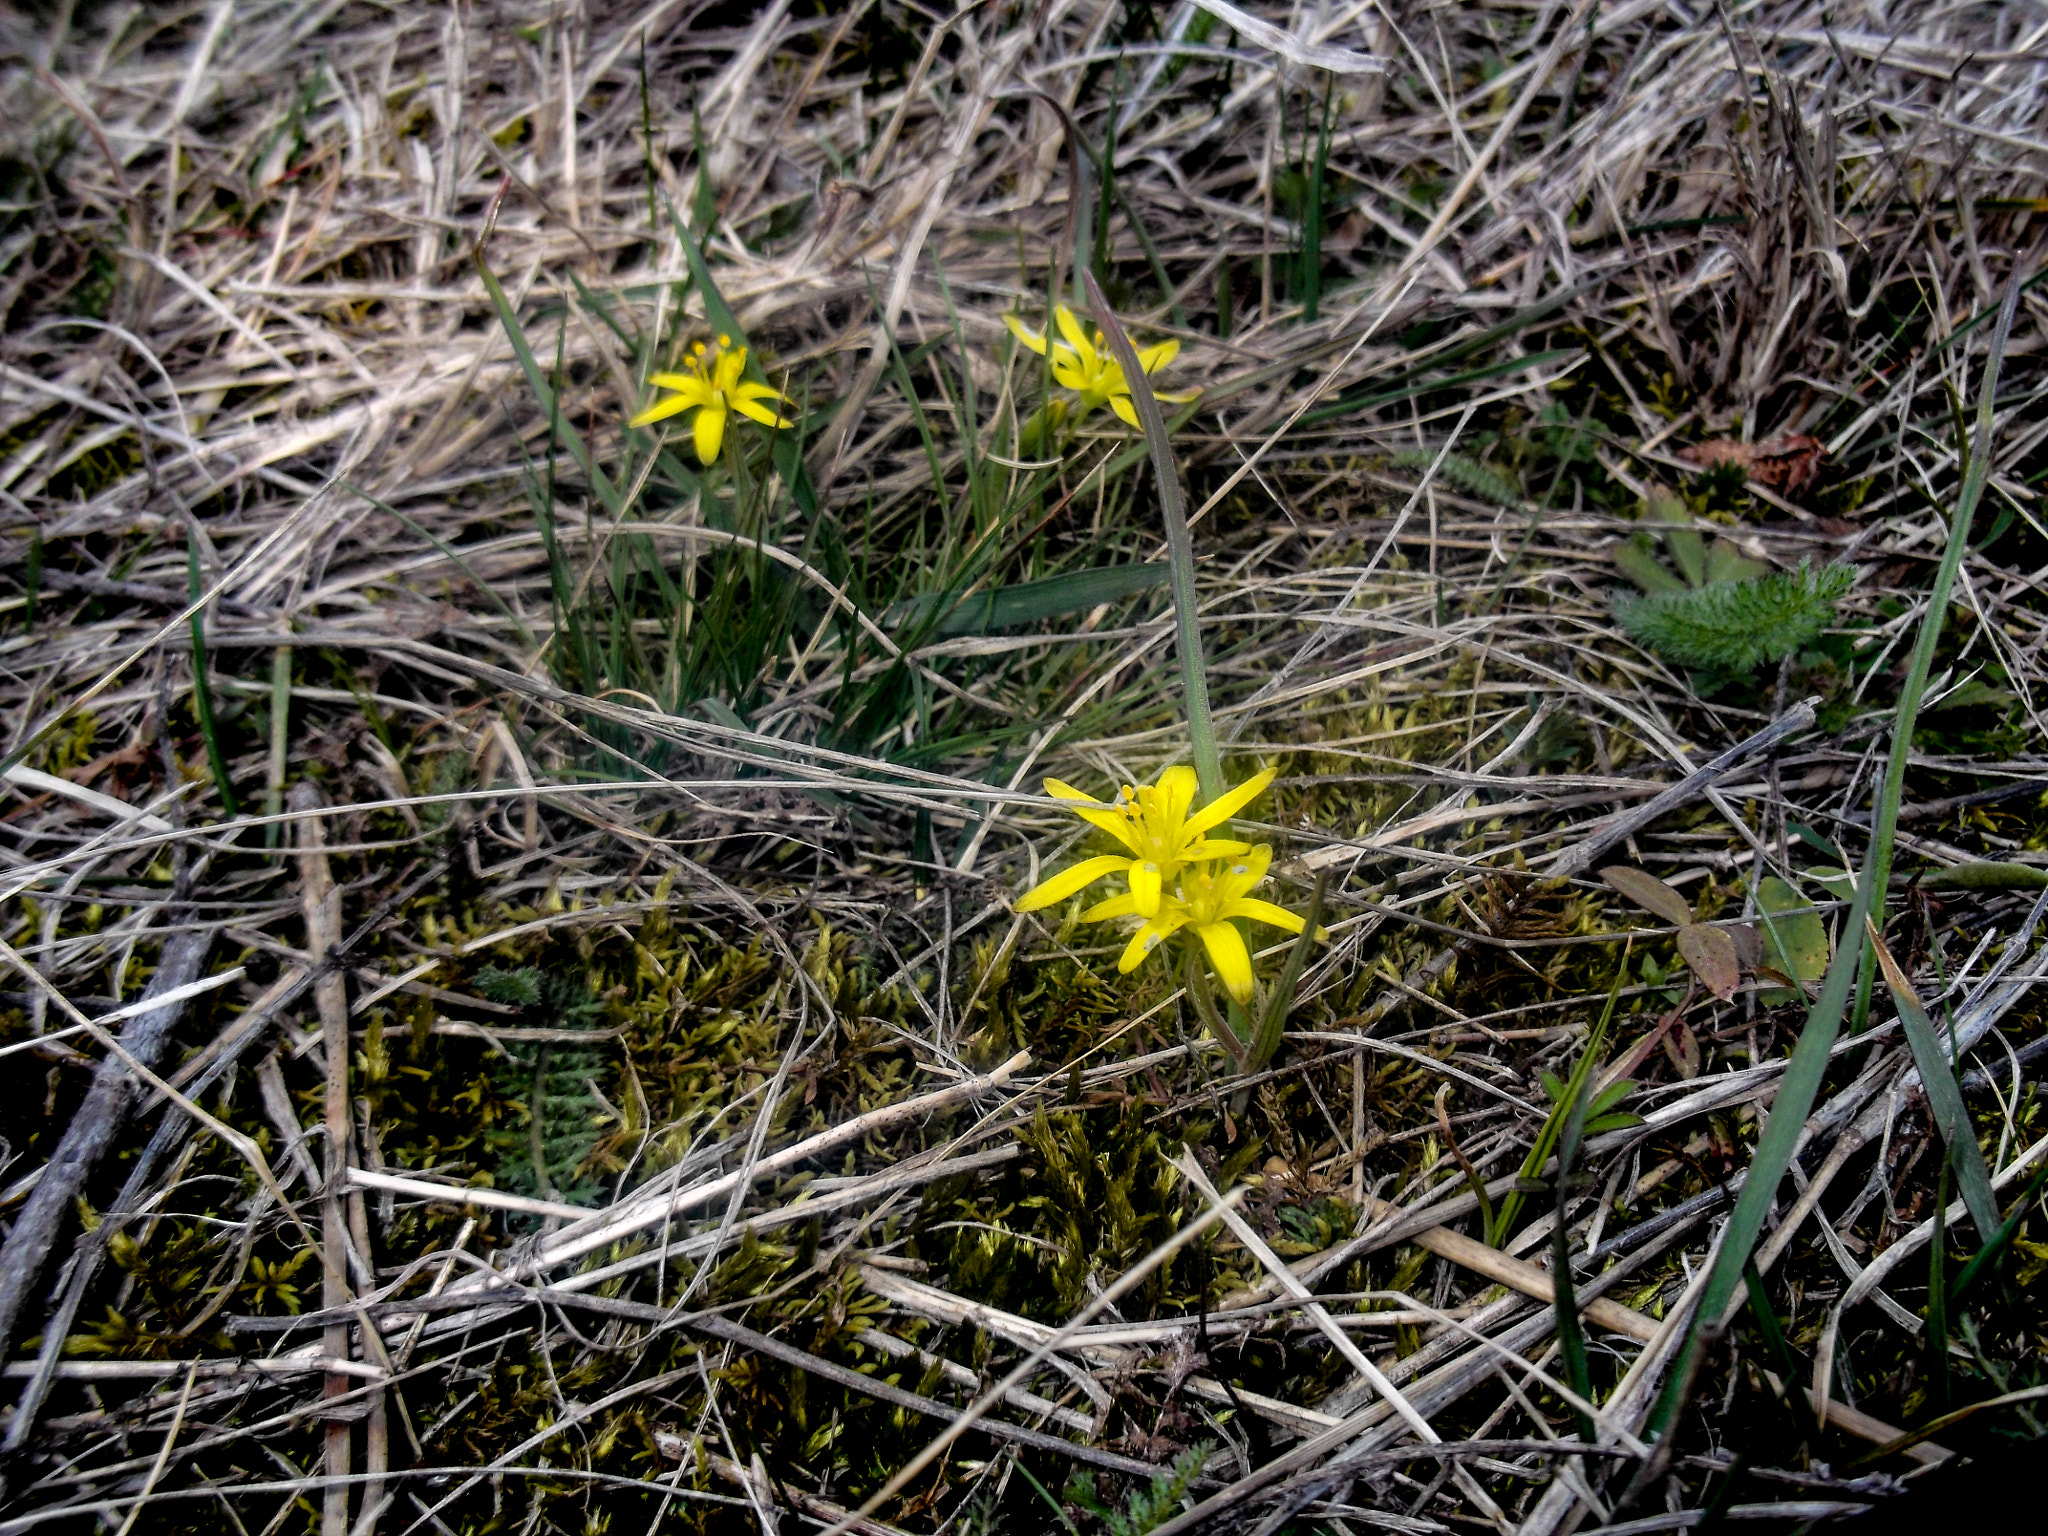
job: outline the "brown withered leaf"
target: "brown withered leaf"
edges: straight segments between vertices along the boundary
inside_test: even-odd
[[[1722,1002],[1732,1001],[1741,978],[1741,968],[1733,939],[1723,929],[1695,923],[1680,929],[1677,936],[1677,947],[1700,984]]]
[[[1815,437],[1792,433],[1761,443],[1745,443],[1730,439],[1713,439],[1678,450],[1676,457],[1705,470],[1731,465],[1741,468],[1748,479],[1780,494],[1796,495],[1814,480],[1827,453],[1826,445]]]
[[[1682,1020],[1678,1020],[1674,1029],[1662,1037],[1663,1048],[1682,1078],[1690,1080],[1700,1074],[1701,1054],[1696,1033]]]
[[[1671,886],[1644,871],[1628,866],[1610,866],[1601,870],[1603,880],[1631,902],[1676,926],[1683,927],[1693,922],[1693,913],[1689,902]]]

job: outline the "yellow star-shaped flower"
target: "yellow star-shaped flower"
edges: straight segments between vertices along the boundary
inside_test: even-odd
[[[1299,935],[1306,920],[1272,903],[1249,895],[1265,878],[1271,859],[1271,847],[1260,843],[1238,860],[1192,864],[1181,871],[1178,893],[1163,895],[1158,908],[1132,937],[1118,961],[1119,972],[1130,973],[1166,939],[1184,927],[1191,927],[1204,946],[1213,970],[1231,996],[1241,1004],[1249,1004],[1253,996],[1254,976],[1250,953],[1232,919],[1260,922]],[[1141,914],[1131,896],[1104,900],[1081,915],[1084,922]],[[1326,940],[1328,931],[1319,929],[1316,937]]]
[[[694,408],[698,412],[692,424],[696,450],[701,463],[708,466],[716,459],[723,443],[728,416],[735,411],[764,425],[787,428],[795,424],[761,403],[769,399],[786,405],[786,398],[769,386],[743,380],[748,349],[732,346],[730,337],[721,335],[715,349],[698,342],[684,363],[685,373],[653,373],[652,384],[675,392],[632,417],[627,425],[638,428]]]
[[[1003,317],[1010,331],[1026,347],[1049,360],[1055,381],[1079,395],[1076,420],[1099,405],[1107,404],[1124,423],[1136,428],[1140,423],[1130,398],[1131,391],[1121,365],[1104,351],[1104,337],[1099,330],[1090,338],[1067,305],[1056,306],[1055,323],[1065,342],[1049,340],[1048,335],[1030,330],[1014,314]],[[1136,352],[1143,372],[1148,377],[1160,371],[1178,355],[1179,341],[1170,339]],[[1180,404],[1195,398],[1199,391],[1171,393],[1155,390],[1157,399]]]
[[[1278,770],[1268,768],[1191,815],[1198,780],[1192,767],[1176,766],[1163,771],[1156,786],[1123,786],[1114,803],[1104,805],[1058,779],[1047,779],[1044,788],[1085,821],[1118,839],[1129,854],[1092,857],[1040,883],[1016,902],[1016,911],[1027,912],[1054,905],[1103,877],[1123,872],[1129,880],[1131,911],[1149,918],[1159,913],[1164,885],[1192,861],[1237,857],[1251,853],[1252,844],[1205,836],[1252,802],[1270,783]]]

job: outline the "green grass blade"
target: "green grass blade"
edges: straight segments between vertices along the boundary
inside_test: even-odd
[[[1950,1306],[1958,1306],[1979,1276],[1999,1263],[2023,1224],[2048,1181],[2048,1165],[2044,1165],[2029,1182],[2020,1199],[2016,1202],[1991,1237],[1957,1274],[1949,1289]]]
[[[534,643],[534,638],[521,619],[504,601],[495,588],[470,567],[459,551],[391,505],[359,486],[344,480],[341,487],[383,512],[429,543],[464,574],[513,626],[522,643],[529,646]]]
[[[1198,619],[1192,544],[1187,522],[1185,502],[1166,422],[1132,345],[1091,273],[1085,275],[1090,299],[1107,344],[1122,369],[1151,454],[1169,552],[1176,616],[1178,645],[1193,758],[1203,802],[1213,801],[1224,793],[1225,785],[1209,701]]]
[[[1303,322],[1314,322],[1318,317],[1321,295],[1324,206],[1323,187],[1328,163],[1334,76],[1326,79],[1325,98],[1316,149],[1306,171],[1297,279]]]
[[[1564,1114],[1559,1136],[1555,1182],[1556,1219],[1551,1237],[1553,1290],[1558,1340],[1567,1384],[1580,1400],[1590,1400],[1592,1393],[1589,1362],[1576,1300],[1570,1253],[1569,1212],[1571,1197],[1571,1169],[1576,1160],[1587,1121],[1590,1068],[1597,1057],[1600,1032],[1596,1031],[1571,1078],[1566,1098],[1556,1108]],[[1574,1405],[1572,1412],[1580,1437],[1589,1443],[1596,1439],[1596,1428],[1590,1416]]]
[[[1342,397],[1311,408],[1300,417],[1295,425],[1305,427],[1364,410],[1401,402],[1429,393],[1452,390],[1487,379],[1515,374],[1580,356],[1583,348],[1563,348],[1519,357],[1437,379],[1427,380],[1362,396]],[[1218,398],[1217,392],[1211,391],[1211,398]]]
[[[1945,1276],[1947,1240],[1945,1221],[1955,1160],[1951,1150],[1947,1150],[1940,1165],[1933,1209],[1934,1230],[1929,1245],[1925,1344],[1928,1355],[1928,1371],[1933,1383],[1933,1395],[1938,1406],[1945,1409],[1951,1397],[1948,1360],[1949,1328],[1947,1286]]]
[[[1303,929],[1290,949],[1281,974],[1275,981],[1251,1036],[1251,1044],[1243,1070],[1247,1073],[1261,1072],[1276,1056],[1281,1043],[1286,1021],[1292,1009],[1302,976],[1318,936],[1329,874],[1326,870],[1318,873],[1311,895]]]
[[[538,362],[511,302],[479,247],[473,250],[473,259],[532,391],[550,417],[558,440],[587,477],[595,494],[615,518],[621,515],[621,502],[616,488],[592,458],[580,435],[559,409],[554,390]]]
[[[1884,925],[1885,904],[1893,852],[1893,835],[1900,807],[1915,724],[1946,618],[1951,593],[1968,546],[1971,523],[1988,477],[1993,449],[1994,413],[1998,382],[2021,290],[2016,267],[1990,342],[1984,369],[1975,438],[1958,444],[1968,455],[1947,545],[1928,595],[1928,604],[1901,693],[1888,764],[1872,826],[1870,883],[1880,931]],[[1873,955],[1865,954],[1858,978],[1855,1021],[1860,1029],[1866,1017],[1875,968]]]
[[[195,711],[204,741],[210,769],[227,818],[236,820],[240,812],[220,745],[209,674],[209,664],[204,632],[204,608],[194,610],[190,617],[191,663]],[[189,600],[197,603],[203,591],[195,533],[187,536]]]
[[[915,628],[933,613],[940,613],[934,632],[943,636],[972,635],[1031,626],[1057,616],[1085,610],[1153,588],[1169,580],[1170,568],[1162,562],[1092,567],[961,596],[953,592],[926,594],[890,608],[881,621],[889,626]]]
[[[1599,1056],[1627,974],[1626,951],[1613,983],[1601,1017],[1590,1034],[1564,1091],[1540,1129],[1521,1171],[1519,1183],[1534,1184],[1555,1151],[1566,1128],[1573,1105],[1579,1100]],[[1487,1243],[1497,1247],[1506,1240],[1524,1203],[1525,1190],[1516,1187],[1505,1194],[1486,1235]]]
[[[1932,1114],[1947,1146],[1957,1184],[1982,1242],[1989,1242],[2000,1226],[1999,1208],[1987,1165],[1976,1138],[1949,1053],[1942,1048],[1937,1028],[1873,925],[1869,924],[1868,935],[1914,1057]]]
[[[1811,1402],[1797,1384],[1803,1375],[1765,1289],[1762,1277],[1753,1260],[1744,1266],[1743,1277],[1749,1305],[1781,1383],[1781,1399],[1801,1435],[1809,1445],[1818,1444],[1819,1428]]]
[[[1107,281],[1111,247],[1111,211],[1115,196],[1115,160],[1117,136],[1119,71],[1112,79],[1105,136],[1098,163],[1097,193],[1092,244],[1090,250],[1089,268],[1099,280]]]
[[[1793,1156],[1826,1071],[1854,983],[1868,960],[1865,929],[1888,881],[1893,841],[1919,701],[1924,693],[1974,509],[1988,474],[1996,387],[2019,291],[2017,280],[2009,288],[1985,366],[1976,445],[1966,472],[1944,556],[1931,591],[1892,733],[1888,765],[1869,848],[1843,939],[1797,1042],[1697,1306],[1684,1356],[1697,1349],[1699,1323],[1724,1319]],[[1651,1434],[1663,1433],[1676,1406],[1671,1386],[1685,1375],[1683,1364],[1671,1375],[1648,1424]]]

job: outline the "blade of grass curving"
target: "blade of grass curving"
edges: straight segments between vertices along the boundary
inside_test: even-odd
[[[1796,1384],[1804,1374],[1799,1368],[1765,1288],[1761,1274],[1753,1260],[1744,1266],[1743,1277],[1749,1305],[1781,1383],[1780,1398],[1808,1446],[1819,1444],[1819,1428],[1810,1399]]]
[[[522,643],[531,646],[534,638],[516,612],[509,607],[494,587],[473,570],[458,550],[393,506],[352,482],[343,479],[341,487],[383,512],[426,541],[461,571],[513,626]]]
[[[1576,1299],[1570,1249],[1571,1172],[1579,1151],[1587,1119],[1590,1067],[1598,1054],[1598,1034],[1596,1030],[1572,1076],[1565,1100],[1556,1107],[1564,1113],[1558,1139],[1554,1189],[1556,1213],[1551,1239],[1553,1292],[1558,1342],[1566,1383],[1580,1401],[1590,1400],[1592,1393],[1589,1362]],[[1596,1439],[1596,1425],[1584,1410],[1574,1405],[1571,1411],[1581,1439],[1590,1443]]]
[[[667,210],[705,311],[706,320],[716,334],[729,336],[747,351],[743,376],[751,382],[766,385],[770,383],[759,364],[757,354],[723,296],[697,243],[671,203]],[[796,430],[777,430],[772,433],[771,459],[797,505],[808,517],[816,517],[820,509],[816,489],[803,460],[801,434]]]
[[[1916,996],[1910,981],[1891,954],[1875,924],[1866,920],[1866,931],[1911,1048],[1932,1113],[1948,1150],[1958,1187],[1982,1242],[1988,1242],[2000,1226],[1999,1210],[1989,1171],[1963,1099],[1950,1054],[1941,1045],[1938,1029]]]
[[[1155,472],[1172,574],[1178,648],[1195,769],[1204,803],[1215,800],[1226,791],[1209,699],[1199,630],[1193,553],[1184,497],[1166,423],[1134,348],[1091,273],[1083,274],[1098,324],[1124,375],[1147,442]]]
[[[227,818],[234,821],[240,813],[220,744],[209,673],[209,665],[204,630],[204,609],[196,607],[189,618],[194,709],[203,737],[210,769]],[[196,604],[203,593],[196,534],[187,532],[188,599]]]
[[[1243,1070],[1248,1074],[1263,1071],[1274,1059],[1282,1040],[1286,1020],[1292,1008],[1309,956],[1318,937],[1328,879],[1328,870],[1319,871],[1312,891],[1303,929],[1290,949],[1281,974],[1275,981],[1262,1012],[1258,1017]]]
[[[1098,162],[1097,194],[1088,269],[1100,280],[1107,280],[1111,243],[1111,211],[1115,196],[1115,161],[1118,119],[1118,92],[1121,71],[1113,72],[1105,135]]]
[[[1881,914],[1914,726],[1976,505],[1988,476],[1996,386],[2021,288],[2015,271],[1990,344],[1982,386],[1977,435],[1965,473],[1946,548],[1929,597],[1900,701],[1869,847],[1842,940],[1793,1051],[1705,1286],[1677,1369],[1671,1375],[1646,1425],[1649,1434],[1663,1434],[1676,1407],[1673,1389],[1697,1347],[1700,1323],[1725,1318],[1794,1154],[1826,1071],[1853,987],[1875,970],[1864,932],[1874,907]]]
[[[941,260],[933,253],[934,275],[949,322],[959,362],[958,371],[934,369],[955,412],[967,494],[966,500],[973,517],[977,545],[993,535],[1006,507],[998,489],[989,478],[980,457],[980,425],[978,415],[978,391],[966,360],[973,355],[965,337],[964,326]]]
[[[1298,427],[1319,424],[1337,417],[1400,402],[1441,391],[1451,391],[1492,378],[1517,374],[1581,356],[1585,349],[1574,347],[1550,350],[1509,359],[1475,369],[1360,396],[1341,397],[1310,409],[1298,418]],[[1221,388],[1209,391],[1212,399],[1225,397]]]
[[[1296,276],[1303,322],[1312,324],[1318,317],[1321,297],[1322,251],[1324,212],[1323,186],[1328,162],[1334,76],[1327,80],[1316,150],[1306,166],[1300,248]]]
[[[1870,881],[1880,930],[1884,927],[1885,904],[1893,854],[1893,840],[1916,719],[1946,619],[1950,596],[1969,545],[1970,524],[1988,479],[1992,455],[1997,386],[2022,286],[2015,266],[1990,342],[1983,375],[1975,436],[1957,444],[1967,457],[1946,548],[1934,579],[1906,679],[1902,685],[1897,720],[1892,733],[1891,752],[1872,826]],[[1864,953],[1858,975],[1854,1026],[1860,1031],[1866,1021],[1875,970],[1874,956]]]
[[[1938,1407],[1946,1409],[1950,1398],[1948,1297],[1945,1274],[1947,1241],[1944,1214],[1948,1205],[1955,1159],[1951,1149],[1945,1149],[1937,1177],[1933,1234],[1929,1244],[1925,1343],[1928,1354],[1928,1371],[1933,1383],[1932,1395]]]
[[[657,189],[659,180],[652,143],[653,136],[650,91],[646,60],[646,35],[642,32],[638,61],[638,78],[642,136],[643,168],[651,242],[659,239],[659,225]]]
[[[1977,1279],[1988,1269],[1997,1267],[2048,1181],[2048,1163],[2044,1165],[2029,1182],[2026,1189],[1988,1241],[1963,1266],[1949,1288],[1950,1306],[1959,1305]]]
[[[1170,567],[1159,562],[1084,568],[1029,582],[1011,584],[966,595],[955,591],[922,595],[891,607],[882,616],[883,624],[911,627],[934,610],[941,613],[933,632],[940,635],[976,635],[1028,626],[1062,614],[1082,611],[1156,587],[1170,578]]]
[[[480,244],[472,249],[472,258],[534,395],[550,418],[556,437],[587,477],[595,494],[615,518],[622,514],[618,491],[592,458],[580,435],[559,409],[553,389],[538,362],[511,301],[487,261]]]
[[[1557,1145],[1573,1105],[1579,1100],[1598,1058],[1627,974],[1628,950],[1626,946],[1600,1020],[1591,1032],[1562,1094],[1540,1129],[1519,1176],[1518,1184],[1534,1185]],[[1488,1244],[1498,1247],[1505,1241],[1524,1203],[1525,1189],[1518,1187],[1506,1192],[1485,1237]]]

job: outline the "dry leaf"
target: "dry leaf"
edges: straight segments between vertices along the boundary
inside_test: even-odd
[[[1733,464],[1742,469],[1748,479],[1768,489],[1794,496],[1814,480],[1827,453],[1825,444],[1815,437],[1793,434],[1755,445],[1730,439],[1713,439],[1681,449],[1675,456],[1705,470]]]
[[[1627,866],[1610,866],[1601,871],[1602,878],[1615,890],[1632,902],[1675,926],[1683,927],[1693,922],[1693,913],[1689,903],[1682,895],[1663,881],[1641,870]]]
[[[1698,1076],[1701,1062],[1700,1049],[1696,1033],[1681,1019],[1676,1021],[1674,1029],[1662,1038],[1663,1049],[1683,1079],[1689,1079]]]
[[[1681,928],[1677,936],[1678,949],[1695,976],[1706,989],[1725,1003],[1733,998],[1742,975],[1734,940],[1722,929],[1695,923]]]

